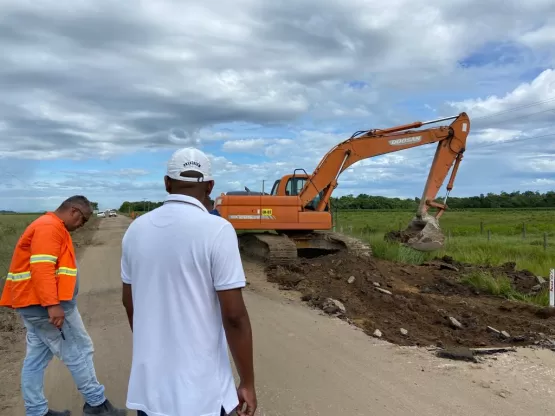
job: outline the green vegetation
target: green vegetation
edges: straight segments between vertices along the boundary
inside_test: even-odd
[[[436,256],[448,255],[461,262],[488,265],[497,265],[511,261],[516,263],[518,269],[527,269],[539,275],[548,276],[550,268],[555,268],[555,210],[483,209],[476,210],[447,211],[440,220],[444,233],[448,236],[445,249],[438,252],[430,253],[419,252],[397,244],[384,241],[384,234],[389,231],[404,229],[413,216],[414,212],[373,210],[343,211],[338,212],[336,218],[336,230],[368,239],[371,244],[376,257],[414,264],[419,264]],[[548,247],[544,250],[544,237]],[[490,237],[488,241],[488,230]]]
[[[479,271],[475,271],[465,276],[461,279],[462,283],[473,287],[481,291],[497,296],[511,297],[513,290],[511,282],[506,276],[501,275],[497,276],[489,272]]]
[[[0,217],[0,293],[3,288],[4,282],[4,278],[8,272],[9,267],[14,247],[21,234],[28,225],[40,215],[38,214],[1,214]]]
[[[135,202],[124,201],[118,210],[118,211],[124,214],[128,214],[132,212],[139,213],[146,212],[154,209],[162,205],[162,202],[144,201],[133,201]]]
[[[500,296],[510,300],[514,300],[542,306],[549,306],[549,293],[546,289],[535,295],[529,295],[521,293],[514,289],[510,280],[506,276],[500,275],[495,275],[486,271],[476,271],[464,276],[461,280],[462,283],[475,288],[482,292],[496,296]]]
[[[547,209],[542,210],[538,209],[471,209],[467,210],[447,210],[440,220],[442,228],[446,231],[450,231],[453,236],[471,236],[482,235],[487,239],[487,231],[491,231],[491,236],[521,236],[524,225],[527,237],[545,232],[552,235],[555,233],[555,210]],[[401,211],[381,210],[353,210],[351,211],[339,211],[336,216],[337,224],[345,227],[352,226],[354,230],[364,229],[367,233],[404,229],[416,211],[406,210]]]

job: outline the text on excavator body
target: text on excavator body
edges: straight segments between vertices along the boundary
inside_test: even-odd
[[[388,143],[393,146],[397,146],[402,145],[417,143],[421,141],[422,137],[420,136],[411,136],[413,137],[408,137],[404,138],[396,139],[389,140]]]

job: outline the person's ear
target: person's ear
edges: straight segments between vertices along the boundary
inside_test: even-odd
[[[205,195],[209,196],[212,191],[214,187],[214,181],[209,181],[208,183],[207,190],[207,194]]]
[[[170,178],[166,175],[165,177],[164,175],[164,179],[165,187],[166,191],[171,194],[171,183]]]

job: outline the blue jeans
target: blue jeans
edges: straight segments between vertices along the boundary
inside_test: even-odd
[[[26,340],[27,348],[21,375],[22,391],[27,416],[44,416],[48,410],[48,404],[43,391],[45,369],[55,354],[68,368],[79,391],[89,405],[94,406],[102,404],[106,399],[104,393],[104,386],[98,382],[93,362],[93,343],[86,330],[77,307],[66,313],[62,329],[65,341],[62,337],[62,333],[43,316],[22,316],[24,324],[27,330]]]

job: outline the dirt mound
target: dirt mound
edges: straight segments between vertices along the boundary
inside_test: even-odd
[[[286,267],[280,266],[267,269],[269,280],[280,284],[280,288],[300,290],[304,300],[328,313],[343,317],[363,329],[370,335],[375,334],[391,342],[403,345],[416,345],[461,346],[472,347],[545,344],[551,345],[549,339],[555,339],[555,320],[552,310],[484,294],[460,281],[461,274],[486,268],[458,263],[447,257],[439,259],[422,266],[404,265],[373,259],[356,259],[342,253],[316,259],[304,260],[295,266]],[[536,277],[527,271],[514,271],[514,264],[507,264],[499,267],[487,269],[492,273],[503,273],[520,291],[528,291],[538,284]]]
[[[485,266],[459,262],[448,256],[443,256],[423,265],[425,266],[437,266],[442,268],[446,268],[463,273],[467,273],[475,271],[479,271],[486,272],[492,275],[505,277],[509,279],[513,288],[519,292],[527,294],[534,294],[541,290],[546,288],[547,280],[534,274],[528,270],[516,270],[516,262],[508,262],[498,266]]]

